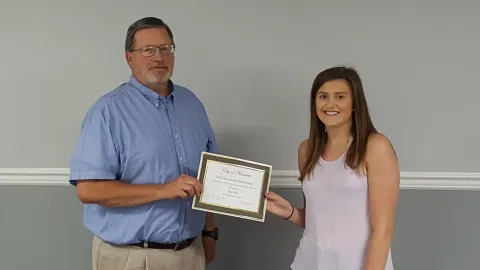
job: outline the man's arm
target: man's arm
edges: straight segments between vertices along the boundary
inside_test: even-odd
[[[122,145],[115,138],[115,131],[111,122],[112,117],[105,104],[92,106],[87,113],[83,122],[80,136],[76,145],[70,168],[70,183],[77,186],[77,196],[83,203],[96,204],[108,207],[127,207],[145,204],[153,201],[178,197],[186,198],[188,196],[199,195],[201,191],[201,186],[198,180],[186,175],[182,175],[176,179],[166,184],[152,184],[138,185],[116,180],[116,176],[121,174],[120,154]]]
[[[211,237],[207,236],[206,237],[202,237],[202,241],[205,253],[206,264],[208,264],[214,260],[215,254],[216,240]],[[212,127],[208,121],[208,138],[209,138],[207,146],[207,151],[213,153],[218,153],[218,147],[214,133]],[[214,213],[206,213],[206,217],[204,230],[209,231],[214,231],[216,227],[214,220]]]
[[[213,261],[215,257],[215,250],[216,240],[211,237],[205,236],[207,237],[202,237],[202,241],[205,252],[205,254],[206,264],[207,264]],[[214,215],[211,213],[206,213],[206,218],[204,230],[209,231],[213,231],[215,228]]]
[[[148,184],[136,185],[116,180],[81,180],[77,181],[77,194],[80,201],[84,203],[93,204],[98,204],[107,207],[130,207],[144,204],[159,200],[177,198],[175,197],[187,198],[188,196],[199,195],[202,189],[200,182],[195,178],[185,175],[181,175],[180,177],[166,184]]]
[[[219,151],[214,132],[207,114],[207,112],[203,104],[201,104],[202,109],[204,114],[206,127],[207,130],[208,140],[206,147],[206,151],[208,152],[217,154]],[[216,240],[211,237],[207,236],[202,238],[202,242],[205,254],[206,264],[207,264],[213,261],[215,257],[215,250]],[[214,217],[213,213],[206,212],[206,217],[204,230],[209,231],[214,231],[216,227],[215,226]]]

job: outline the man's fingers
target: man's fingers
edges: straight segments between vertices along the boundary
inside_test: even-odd
[[[189,196],[193,196],[191,195],[194,194],[194,190],[192,186],[186,183],[184,183],[181,188],[184,192],[186,192]]]
[[[203,190],[203,186],[197,181],[197,183],[193,186],[195,191],[195,193],[198,197],[200,195]]]
[[[200,196],[202,190],[202,186],[200,184],[196,184],[196,185],[191,186],[191,196],[195,196],[194,195]]]
[[[184,199],[185,199],[189,196],[188,195],[184,190],[180,189],[178,193],[178,196]]]
[[[184,183],[183,187],[182,188],[184,191],[189,192],[187,193],[191,196],[197,195],[198,197],[201,193],[201,185],[199,183],[195,184],[192,183],[192,185],[188,183]]]
[[[200,195],[203,189],[203,188],[198,179],[191,177],[186,177],[184,181],[184,184],[189,185],[193,190],[195,195],[196,194],[198,196]],[[192,194],[191,196],[193,196]]]
[[[185,178],[184,179],[184,183],[188,184],[193,186],[194,185],[200,182],[199,181],[199,180],[195,178],[191,177],[187,177]]]

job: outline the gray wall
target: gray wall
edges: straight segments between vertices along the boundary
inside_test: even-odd
[[[85,270],[90,269],[91,256],[90,252],[91,236],[82,226],[82,205],[77,201],[74,189],[70,187],[26,186],[0,186],[0,269],[23,270]],[[480,234],[478,233],[480,196],[477,191],[433,191],[401,190],[392,253],[396,270],[476,270],[480,264]],[[289,223],[269,215],[264,224],[227,217],[217,216],[217,221],[221,229],[221,239],[218,243],[217,259],[209,266],[207,270],[246,270],[254,269],[277,270],[288,270],[302,231]],[[300,189],[278,189],[277,192],[296,203],[301,204]]]
[[[391,138],[401,159],[402,171],[456,172],[479,172],[477,154],[480,150],[480,127],[477,123],[480,75],[480,37],[478,33],[480,2],[471,0],[377,1],[292,0],[194,1],[115,1],[1,0],[0,5],[0,31],[5,42],[0,42],[0,51],[5,52],[0,63],[0,121],[2,128],[0,135],[0,167],[47,168],[67,167],[86,109],[101,95],[128,79],[129,72],[123,53],[124,36],[128,25],[140,17],[152,15],[164,18],[174,30],[177,46],[174,81],[190,88],[204,101],[223,153],[271,164],[275,170],[296,170],[297,146],[308,134],[308,96],[313,79],[319,71],[332,65],[345,64],[357,66],[364,80],[366,93],[374,121],[379,130]],[[446,152],[456,159],[442,158]]]

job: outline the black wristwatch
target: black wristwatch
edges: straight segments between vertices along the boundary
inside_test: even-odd
[[[218,240],[219,230],[218,228],[214,228],[214,230],[213,231],[209,230],[203,230],[202,232],[202,236],[205,237],[211,237],[216,241]]]

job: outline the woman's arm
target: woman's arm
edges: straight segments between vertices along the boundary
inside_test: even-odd
[[[273,214],[280,217],[293,223],[297,226],[303,228],[305,227],[305,210],[296,208],[292,206],[290,202],[274,192],[267,192],[265,195],[267,199],[267,210]]]
[[[282,217],[290,221],[297,226],[301,228],[305,228],[305,205],[306,207],[305,200],[305,196],[303,195],[304,204],[304,208],[295,208],[295,207],[292,209],[293,213],[291,211],[291,217],[287,219],[288,216]]]
[[[384,135],[378,134],[374,134],[370,136],[367,146],[366,162],[369,191],[369,204],[371,219],[372,232],[368,244],[367,254],[365,266],[365,270],[384,270],[386,263],[388,254],[393,237],[395,212],[399,190],[400,178],[399,166],[395,152],[390,142]]]
[[[292,216],[289,220],[297,226],[301,228],[305,228],[305,217],[306,201],[305,196],[302,192],[303,198],[303,208],[294,208],[294,212]],[[306,155],[308,144],[308,140],[303,140],[300,144],[298,148],[298,168],[299,172],[301,172],[305,164],[306,159]]]
[[[305,214],[306,202],[305,197],[303,194],[304,208],[296,208],[288,201],[274,192],[267,192],[265,195],[267,199],[267,211],[268,211],[282,218],[290,221],[299,227],[304,228],[305,226]],[[304,165],[305,161],[305,157],[307,144],[307,139],[299,145],[298,152],[298,166],[300,172]]]

